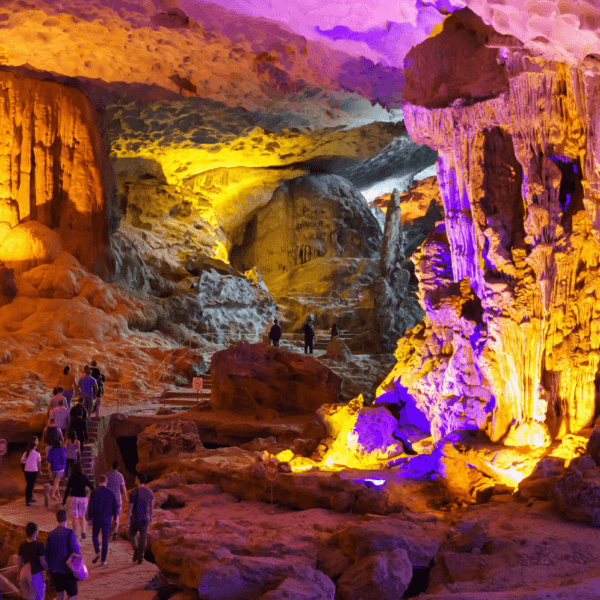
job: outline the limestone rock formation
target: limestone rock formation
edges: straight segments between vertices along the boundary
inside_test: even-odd
[[[232,263],[243,271],[256,266],[268,285],[272,280],[297,265],[302,265],[319,258],[373,258],[379,250],[381,231],[364,198],[350,183],[338,176],[306,176],[282,184],[275,192],[270,202],[256,213],[252,220],[247,224],[243,242],[232,250]]]
[[[469,11],[461,11],[446,21],[442,32],[411,51],[408,57],[404,114],[411,137],[440,151],[437,170],[445,211],[445,226],[439,226],[421,248],[416,258],[420,300],[427,313],[424,326],[418,326],[398,345],[399,364],[382,389],[393,389],[395,380],[405,386],[432,423],[432,433],[438,438],[448,431],[468,428],[486,430],[492,440],[516,445],[547,446],[554,438],[577,432],[592,422],[596,409],[599,337],[595,333],[598,290],[596,271],[599,263],[597,195],[597,151],[592,133],[596,110],[597,70],[588,63],[573,70],[560,63],[527,54],[507,38],[500,38]],[[476,80],[466,71],[470,57],[479,56]],[[443,51],[444,62],[430,60]]]
[[[211,392],[211,405],[216,409],[224,409],[261,414],[305,414],[313,412],[322,405],[337,401],[337,396],[340,390],[340,378],[314,358],[297,354],[261,344],[251,344],[241,343],[214,354],[211,360],[211,371],[214,383]]]
[[[0,75],[0,88],[5,99],[0,114],[4,134],[0,152],[0,162],[5,167],[1,194],[3,198],[0,211],[0,237],[11,246],[0,251],[12,263],[24,261],[18,273],[32,266],[35,242],[22,237],[7,239],[8,229],[30,220],[58,231],[65,248],[77,256],[90,270],[105,273],[104,248],[109,235],[119,224],[112,201],[114,190],[114,176],[107,160],[94,109],[88,99],[74,88],[47,81],[40,81],[3,71]]]

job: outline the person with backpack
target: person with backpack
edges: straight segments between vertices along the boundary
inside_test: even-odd
[[[54,587],[57,593],[57,600],[64,600],[64,593],[66,592],[68,600],[73,600],[77,597],[78,591],[77,580],[68,565],[68,561],[72,554],[81,555],[81,549],[74,530],[67,528],[67,512],[63,509],[59,509],[56,514],[58,526],[49,533],[46,546],[46,554],[49,572],[50,572]]]
[[[21,460],[26,482],[25,496],[26,506],[30,506],[34,501],[32,498],[34,486],[39,473],[41,469],[42,458],[38,450],[39,439],[34,435],[29,445]]]
[[[270,330],[269,334],[269,338],[272,342],[274,347],[279,347],[280,339],[281,339],[282,331],[277,319],[274,319],[274,322]]]
[[[43,571],[48,571],[45,548],[43,543],[36,540],[38,533],[38,528],[36,523],[32,522],[28,522],[25,529],[26,541],[21,543],[18,550],[19,564],[19,581],[23,597],[27,600],[44,600],[46,586]]]

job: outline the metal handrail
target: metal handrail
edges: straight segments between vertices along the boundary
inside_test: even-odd
[[[189,354],[191,354],[191,344],[192,340],[190,336],[188,347],[187,345],[186,350],[175,362],[171,363],[170,367],[168,366],[163,369],[158,377],[155,376],[158,370],[166,363],[169,358],[172,358],[176,350],[172,350],[170,356],[167,356],[152,374],[154,377],[153,385],[157,385],[161,378],[168,369],[173,367],[185,357]]]

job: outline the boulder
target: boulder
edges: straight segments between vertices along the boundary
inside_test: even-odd
[[[17,276],[39,265],[52,263],[62,249],[62,242],[60,236],[43,224],[36,221],[28,221],[13,228],[6,236],[0,246],[0,261],[4,262],[7,267],[12,269]]]
[[[404,549],[392,551],[378,552],[361,559],[343,574],[338,581],[338,595],[343,600],[396,600],[401,597],[408,588],[412,577],[412,566]]]
[[[319,570],[307,569],[302,574],[303,578],[295,577],[288,577],[274,589],[261,596],[258,600],[333,600],[335,595],[336,587],[332,580]]]
[[[560,478],[566,474],[565,461],[563,458],[549,456],[542,459],[537,463],[531,475],[522,480],[519,484],[518,489],[521,497],[525,499],[533,498],[543,499],[547,499],[550,493],[554,488]]]
[[[145,471],[156,472],[164,467],[174,457],[178,457],[182,454],[191,453],[203,447],[199,437],[196,424],[192,421],[182,421],[178,419],[172,419],[148,426],[137,437],[137,445],[139,461],[137,467],[138,471]]]
[[[450,531],[449,539],[459,552],[471,552],[474,550],[482,551],[487,541],[487,535],[483,523],[479,521],[465,521],[456,526],[456,528]]]
[[[327,348],[326,355],[322,358],[343,361],[352,361],[352,355],[349,349],[343,340],[336,336],[329,341]]]
[[[258,414],[286,413],[291,414],[310,414],[324,404],[336,402],[342,380],[329,369],[314,358],[282,350],[261,344],[249,344],[241,343],[226,350],[213,354],[211,361],[211,372],[213,376],[213,386],[211,392],[211,406],[215,409],[243,411]]]
[[[586,449],[586,453],[590,455],[593,458],[597,465],[600,465],[600,425],[596,425],[593,430],[590,436]]]
[[[560,478],[550,495],[553,508],[562,516],[572,521],[579,522],[596,527],[600,525],[600,474],[598,470],[588,471],[584,473],[575,470]]]

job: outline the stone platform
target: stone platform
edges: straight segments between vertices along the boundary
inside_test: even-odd
[[[149,600],[157,594],[149,591],[142,592],[147,585],[159,572],[158,566],[146,561],[141,565],[132,562],[132,552],[130,543],[123,539],[110,542],[107,564],[104,568],[100,563],[91,564],[95,554],[91,538],[91,529],[88,527],[87,538],[80,541],[83,556],[89,571],[89,579],[79,584],[78,600],[104,600],[112,598],[142,598]],[[43,499],[39,496],[34,507],[26,507],[22,499],[0,507],[0,537],[5,543],[13,547],[16,554],[19,543],[25,540],[25,527],[28,521],[36,522],[40,531],[38,539],[45,543],[48,534],[56,525],[55,511],[60,507],[58,502],[46,509],[43,504]],[[70,511],[66,511],[69,516],[70,525]]]

